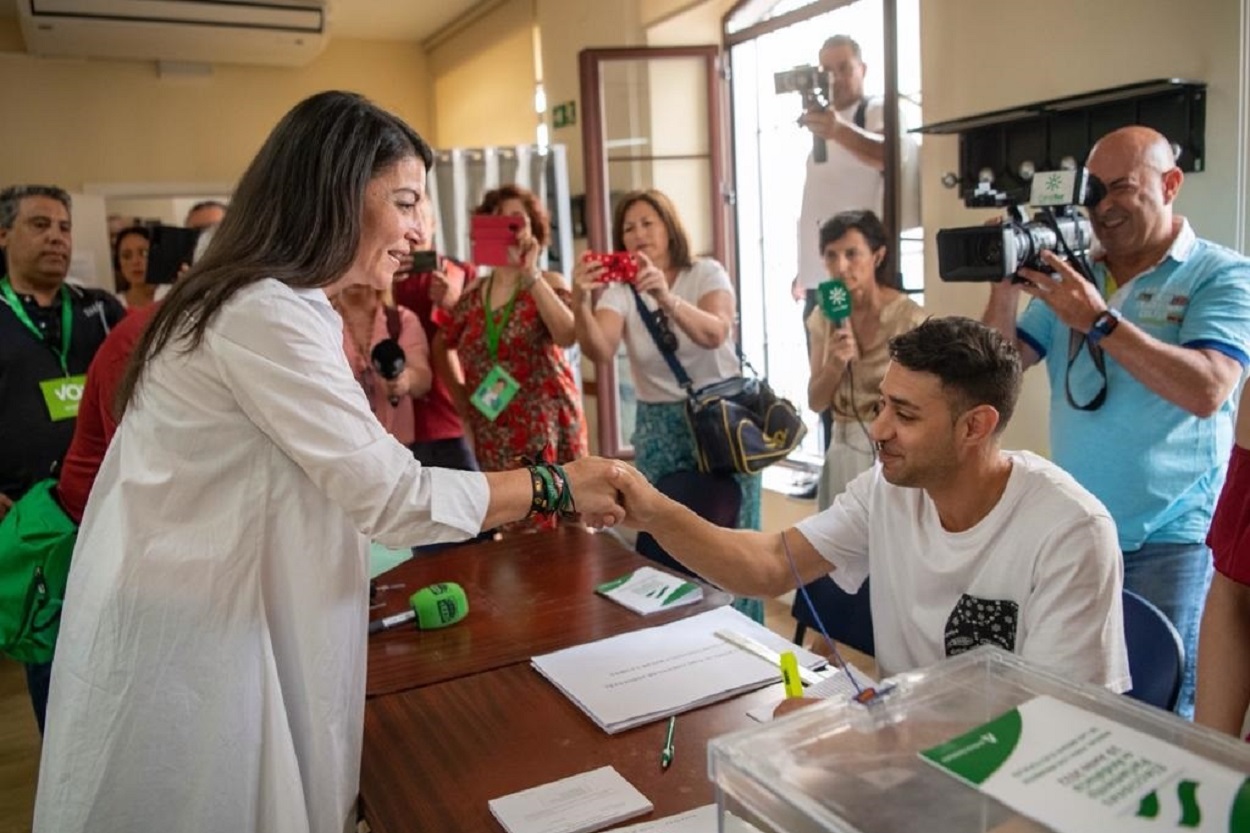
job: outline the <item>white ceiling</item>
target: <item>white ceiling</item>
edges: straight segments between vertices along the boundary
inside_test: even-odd
[[[486,0],[327,0],[330,9],[329,32],[331,37],[408,41],[421,41],[475,6],[482,4]],[[0,0],[0,18],[15,18],[18,0]]]

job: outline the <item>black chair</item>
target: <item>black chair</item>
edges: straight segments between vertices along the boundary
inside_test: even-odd
[[[663,476],[655,485],[658,491],[687,507],[705,519],[719,526],[736,529],[742,497],[741,490],[733,475],[715,475],[692,471],[682,471]],[[660,546],[650,533],[639,533],[635,546],[636,552],[671,570],[697,578],[696,574],[682,565]]]
[[[1125,695],[1171,712],[1177,703],[1184,673],[1185,655],[1183,643],[1177,629],[1156,606],[1142,597],[1126,589],[1122,593],[1125,637],[1133,688]]]
[[[808,584],[805,589],[832,639],[870,656],[876,655],[869,590],[869,580],[865,580],[858,592],[852,595],[845,592],[829,577],[822,577]],[[816,618],[802,591],[796,590],[791,612],[797,623],[793,642],[801,645],[809,627],[820,631]]]

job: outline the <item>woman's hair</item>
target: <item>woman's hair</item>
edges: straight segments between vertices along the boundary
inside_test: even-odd
[[[239,291],[269,277],[293,287],[318,288],[331,284],[350,268],[361,238],[364,195],[373,177],[410,156],[420,158],[428,172],[433,162],[432,150],[410,126],[358,94],[329,90],[302,100],[281,119],[248,167],[235,190],[230,207],[205,254],[174,287],[146,329],[129,362],[118,391],[116,407],[119,416],[133,397],[146,363],[175,341],[186,350],[197,348],[218,311]]]
[[[654,188],[626,193],[618,202],[613,216],[613,247],[615,251],[625,251],[624,232],[625,214],[631,206],[640,201],[649,204],[656,212],[667,230],[670,267],[676,269],[686,269],[693,265],[688,236],[672,202],[664,193]]]
[[[143,226],[130,226],[119,231],[114,240],[112,251],[112,264],[117,277],[118,291],[124,291],[129,288],[129,282],[120,274],[121,268],[121,263],[120,259],[122,242],[127,236],[138,236],[150,242],[150,234],[147,228]]]
[[[514,184],[509,184],[489,191],[485,194],[480,205],[472,213],[482,215],[491,215],[499,212],[504,202],[515,199],[521,201],[530,223],[531,233],[540,246],[547,246],[550,236],[550,222],[547,212],[535,194],[529,190]]]
[[[824,223],[819,230],[819,241],[820,251],[823,256],[826,246],[843,238],[852,230],[859,231],[869,246],[870,253],[875,254],[878,250],[887,248],[887,237],[885,229],[879,218],[870,210],[849,210],[838,213]],[[896,286],[887,273],[888,258],[884,258],[876,265],[875,280],[878,285],[892,288]]]

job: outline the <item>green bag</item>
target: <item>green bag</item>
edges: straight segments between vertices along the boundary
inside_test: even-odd
[[[51,493],[57,482],[49,478],[37,484],[12,506],[0,524],[0,652],[20,662],[31,664],[51,662],[53,656],[69,569],[78,529]]]

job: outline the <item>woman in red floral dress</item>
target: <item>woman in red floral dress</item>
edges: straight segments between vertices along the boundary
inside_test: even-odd
[[[573,373],[562,349],[576,342],[570,292],[561,274],[539,270],[536,262],[551,233],[547,216],[536,197],[524,188],[510,185],[488,192],[474,213],[524,218],[524,225],[510,254],[511,265],[499,266],[467,287],[435,339],[432,352],[435,369],[446,382],[471,438],[482,471],[513,469],[524,456],[563,464],[588,453],[585,422]]]

